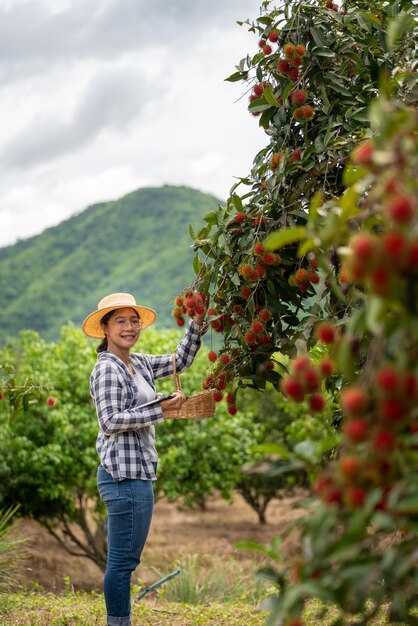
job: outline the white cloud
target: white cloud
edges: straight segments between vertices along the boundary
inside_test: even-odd
[[[0,179],[1,246],[38,232],[69,217],[94,202],[117,198],[137,188],[148,185],[183,184],[225,198],[236,177],[247,175],[254,155],[267,142],[254,118],[246,111],[246,99],[235,103],[242,95],[243,85],[224,82],[242,57],[256,48],[256,39],[234,21],[259,13],[256,0],[238,1],[177,0],[173,2],[136,0],[68,0],[58,3],[47,0],[24,0],[11,3],[0,0],[0,49],[3,59],[0,75],[0,164],[3,175]],[[34,20],[32,28],[24,21],[30,17]],[[10,36],[2,38],[7,29]]]

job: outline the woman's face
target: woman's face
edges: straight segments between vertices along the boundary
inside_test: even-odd
[[[108,340],[108,350],[117,353],[121,350],[129,350],[136,342],[140,333],[140,320],[135,310],[130,308],[123,308],[116,311],[108,321],[107,325],[103,327]]]

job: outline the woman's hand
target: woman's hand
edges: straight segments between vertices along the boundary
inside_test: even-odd
[[[186,399],[184,393],[180,391],[176,391],[171,395],[173,396],[171,399],[162,401],[160,403],[161,408],[164,410],[179,410]]]

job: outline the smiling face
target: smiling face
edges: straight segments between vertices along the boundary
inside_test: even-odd
[[[140,333],[140,319],[136,311],[130,308],[123,308],[115,311],[113,315],[103,327],[108,341],[108,350],[125,360],[129,353],[130,348],[136,343]]]

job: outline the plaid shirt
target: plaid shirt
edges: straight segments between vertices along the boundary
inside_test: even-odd
[[[133,377],[124,363],[113,353],[107,351],[99,354],[98,359],[90,378],[90,390],[96,409],[100,428],[96,446],[102,465],[117,482],[126,478],[148,480],[156,480],[155,463],[157,459],[154,444],[154,425],[164,420],[160,403],[141,408],[138,399],[139,389]],[[140,372],[151,387],[155,390],[154,380],[172,375],[173,371],[172,354],[150,355],[131,353],[130,360],[135,369]],[[182,372],[190,366],[201,344],[202,329],[190,320],[186,328],[186,332],[175,352],[177,372]]]

